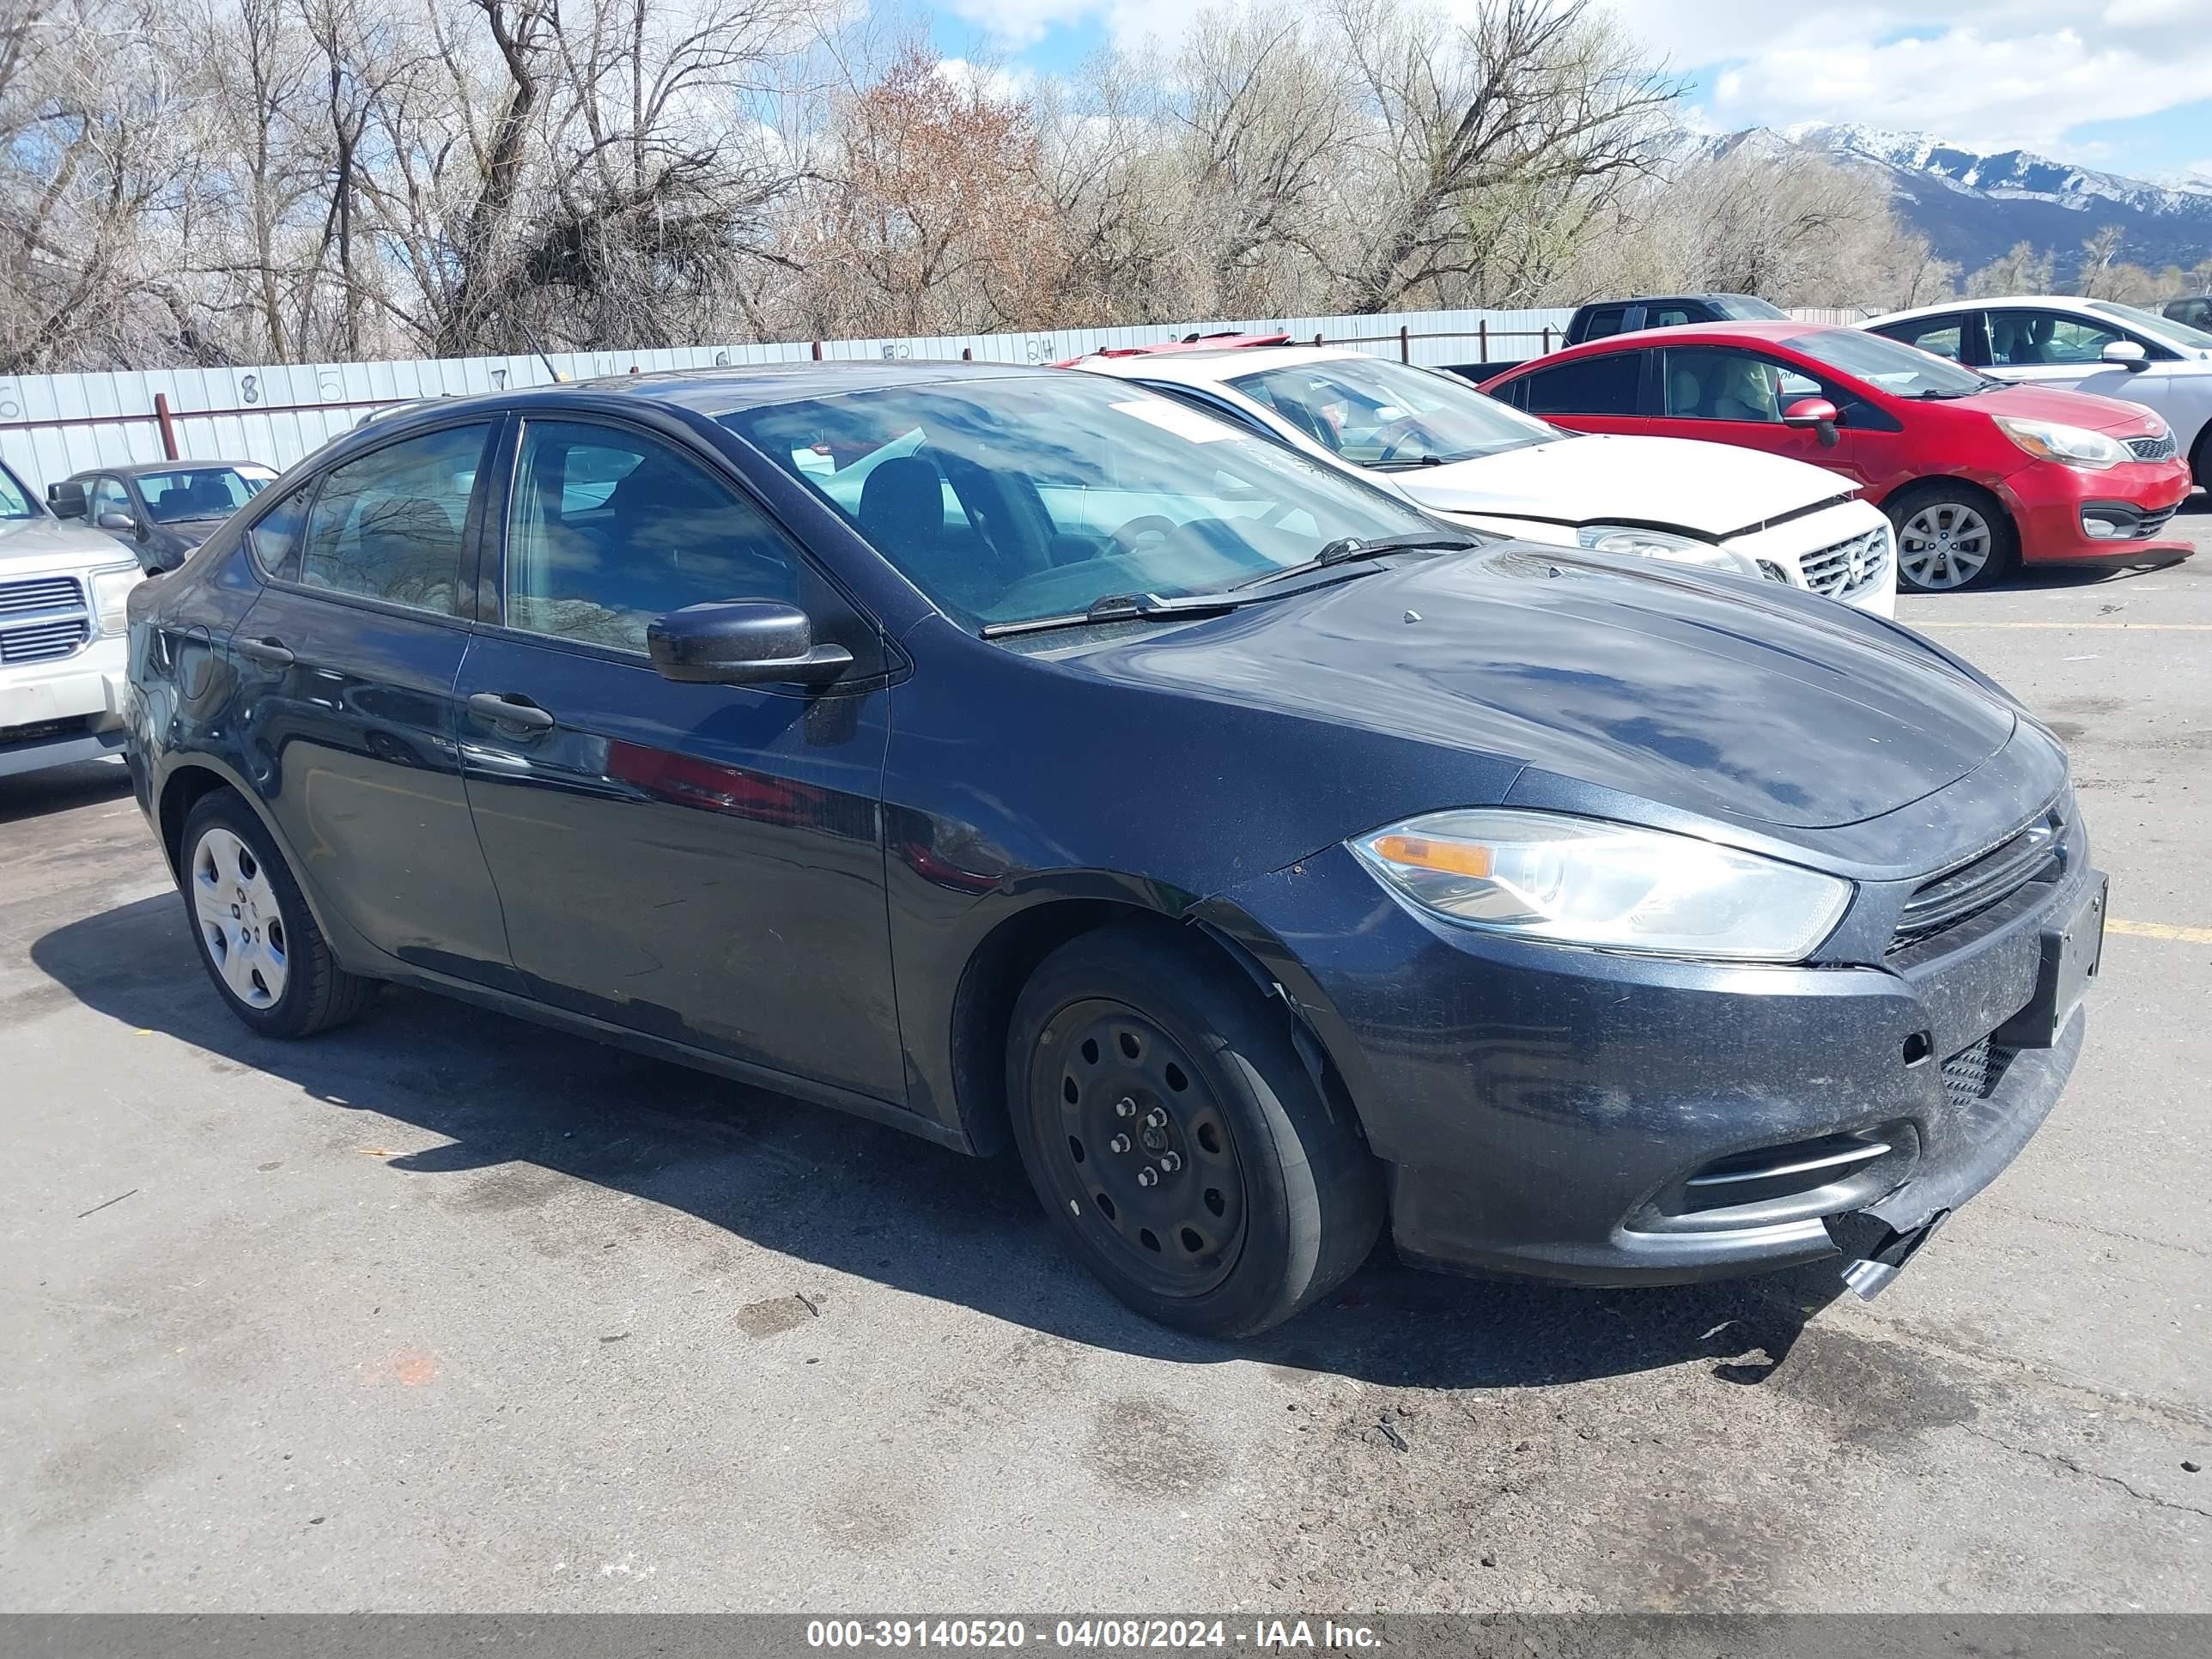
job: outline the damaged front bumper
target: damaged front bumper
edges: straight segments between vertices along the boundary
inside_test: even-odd
[[[1951,1212],[2001,1174],[2052,1109],[2081,1051],[2082,993],[2098,965],[2106,878],[2088,866],[2084,841],[2074,863],[1932,939],[1874,966],[1750,967],[1648,958],[1531,944],[1436,923],[1389,899],[1338,849],[1237,890],[1243,936],[1321,1042],[1389,1176],[1393,1231],[1401,1255],[1421,1266],[1518,1273],[1595,1285],[1684,1282],[1840,1257],[1846,1280],[1865,1296],[1882,1288]],[[1287,945],[1271,928],[1274,915],[1299,920]]]

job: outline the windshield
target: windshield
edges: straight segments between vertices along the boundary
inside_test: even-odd
[[[1379,358],[1348,357],[1269,369],[1233,379],[1227,384],[1277,414],[1295,429],[1347,460],[1366,466],[1394,466],[1462,460],[1556,440],[1560,431],[1485,396],[1464,381]]]
[[[2089,302],[2089,308],[2118,319],[2152,336],[2193,349],[2212,349],[2212,334],[2176,319],[2124,303],[2098,301]]]
[[[0,465],[0,520],[36,519],[43,516],[43,510],[33,495],[4,465]]]
[[[275,479],[274,472],[258,468],[206,467],[138,474],[137,484],[149,517],[161,523],[228,516]]]
[[[1994,387],[1995,382],[1942,358],[1881,336],[1855,329],[1831,328],[1790,337],[1783,343],[1846,374],[1900,398],[1960,397]]]
[[[721,422],[817,493],[938,605],[970,628],[1080,613],[1103,597],[1140,593],[1169,599],[1219,591],[1306,562],[1338,539],[1441,534],[1441,526],[1399,499],[1206,414],[1125,383],[1075,373],[1032,378],[903,386],[738,411]]]
[[[1787,313],[1771,303],[1756,296],[1726,295],[1711,295],[1713,307],[1723,319],[1735,320],[1787,320]]]

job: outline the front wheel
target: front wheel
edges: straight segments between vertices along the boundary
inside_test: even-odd
[[[1385,1211],[1381,1171],[1346,1109],[1326,1101],[1291,1044],[1287,1014],[1267,1003],[1239,973],[1135,928],[1111,927],[1071,940],[1042,962],[1018,998],[1009,1034],[1007,1068],[1012,1129],[1030,1177],[1062,1237],[1080,1260],[1124,1303],[1159,1322],[1219,1338],[1253,1335],[1285,1320],[1350,1276],[1373,1248]]]
[[[1944,592],[1983,586],[1997,580],[2012,563],[2017,550],[2017,533],[2008,516],[1995,502],[1978,491],[1942,483],[1912,487],[1891,499],[1886,508],[1896,529],[1899,584],[1915,592]]]

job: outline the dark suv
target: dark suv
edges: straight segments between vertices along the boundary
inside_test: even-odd
[[[1834,1256],[1869,1291],[2011,1158],[2051,1108],[2079,1051],[2103,902],[2058,742],[1994,684],[1904,629],[1807,594],[1594,552],[1480,541],[1352,477],[1123,382],[1060,371],[913,363],[799,366],[605,382],[419,406],[352,433],[301,465],[131,600],[130,763],[214,987],[255,1031],[303,1037],[359,1012],[386,980],[434,989],[862,1114],[969,1153],[1013,1143],[1066,1243],[1133,1306],[1193,1330],[1245,1334],[1288,1317],[1356,1267],[1388,1219],[1408,1257],[1597,1283],[1692,1278]]]

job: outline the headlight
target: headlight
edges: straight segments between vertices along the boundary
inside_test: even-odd
[[[1828,935],[1846,909],[1853,888],[1842,879],[1686,836],[1598,820],[1509,809],[1468,809],[1436,813],[1391,825],[1347,844],[1389,888],[1449,922],[1527,939],[1635,952],[1725,960],[1790,963],[1802,960]]]
[[[1723,571],[1758,580],[1762,574],[1754,560],[1731,550],[1679,534],[1637,526],[1600,523],[1577,527],[1577,543],[1585,549],[1615,555],[1646,556],[1674,563]]]
[[[98,630],[105,635],[119,635],[127,631],[126,605],[130,592],[145,577],[142,568],[135,562],[93,571],[90,577],[91,597]]]
[[[1996,422],[2019,448],[2039,459],[2055,461],[2087,470],[2104,470],[2131,459],[2130,453],[2123,444],[2106,434],[2064,424],[2024,418],[1996,416]]]

